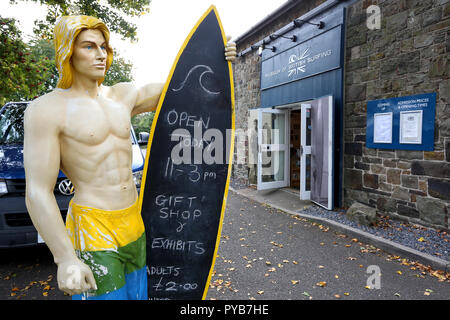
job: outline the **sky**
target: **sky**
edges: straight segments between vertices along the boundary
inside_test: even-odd
[[[149,13],[132,21],[138,26],[137,32],[138,42],[133,44],[128,40],[122,41],[119,36],[112,33],[110,43],[122,57],[132,62],[134,82],[138,85],[156,82],[165,82],[178,52],[187,36],[198,20],[209,7],[214,3],[219,14],[225,33],[235,39],[243,34],[286,2],[286,0],[152,0]],[[34,19],[45,19],[45,8],[33,2],[20,2],[15,5],[10,5],[8,0],[0,0],[0,15],[17,19],[26,41],[28,35],[32,33]]]

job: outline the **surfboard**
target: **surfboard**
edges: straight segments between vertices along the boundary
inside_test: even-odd
[[[226,37],[216,8],[212,5],[202,16],[189,34],[176,57],[160,98],[151,128],[139,198],[139,204],[146,230],[148,285],[149,300],[177,299],[190,300],[205,299],[211,278],[218,249],[228,190],[234,144],[234,92],[231,63],[226,61],[224,55]]]

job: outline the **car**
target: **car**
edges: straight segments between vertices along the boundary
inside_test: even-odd
[[[32,246],[44,242],[34,227],[25,204],[25,173],[23,161],[23,150],[24,128],[23,121],[24,111],[30,102],[7,102],[0,110],[0,248],[8,248]],[[53,191],[64,221],[67,213],[68,206],[74,192],[74,188],[70,180],[60,171]],[[132,142],[132,168],[134,180],[139,193],[144,165],[144,157],[139,146],[146,143],[146,141],[137,141],[133,127],[131,127],[130,137]]]

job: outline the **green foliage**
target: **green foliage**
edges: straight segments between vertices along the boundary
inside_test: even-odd
[[[133,41],[137,41],[136,25],[126,19],[124,16],[131,17],[136,17],[148,13],[151,0],[60,0],[9,0],[13,4],[22,1],[32,1],[40,3],[48,8],[45,21],[39,20],[34,21],[36,26],[34,30],[36,34],[44,38],[51,38],[56,20],[59,16],[66,15],[87,15],[97,17],[105,23],[111,31],[121,35],[123,39],[129,39]],[[101,2],[106,3],[109,5],[102,5]]]
[[[48,39],[34,39],[28,44],[23,42],[21,32],[17,27],[13,18],[4,18],[0,16],[0,107],[9,101],[25,101],[32,100],[39,96],[52,91],[56,86],[58,78],[58,74],[54,60],[55,56],[53,42]],[[129,82],[133,81],[132,72],[132,63],[124,59],[115,52],[113,63],[107,73],[104,84],[110,86],[120,82]]]
[[[136,133],[136,135],[139,135],[139,132],[145,132],[149,133],[150,131],[151,126],[155,113],[156,112],[149,112],[145,113],[139,114],[133,117],[132,117],[131,121],[134,129]]]
[[[23,42],[21,33],[15,25],[15,20],[10,18],[4,18],[0,16],[0,106],[9,101],[19,101],[30,100],[46,92],[48,84],[47,82],[54,74],[54,62],[47,56],[40,56],[38,51]]]
[[[107,72],[105,79],[103,83],[104,85],[111,86],[117,83],[124,82],[129,82],[133,81],[132,72],[132,68],[133,66],[131,62],[127,61],[121,57],[115,52],[113,62],[111,66]]]

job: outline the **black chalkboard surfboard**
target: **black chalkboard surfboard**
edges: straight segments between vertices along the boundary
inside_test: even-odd
[[[212,5],[198,22],[188,36],[177,56],[162,93],[151,128],[147,151],[139,202],[146,230],[147,244],[148,290],[149,299],[177,299],[190,300],[205,299],[212,274],[217,253],[229,184],[234,136],[234,93],[231,64],[225,60],[224,54],[226,39],[216,8]]]

